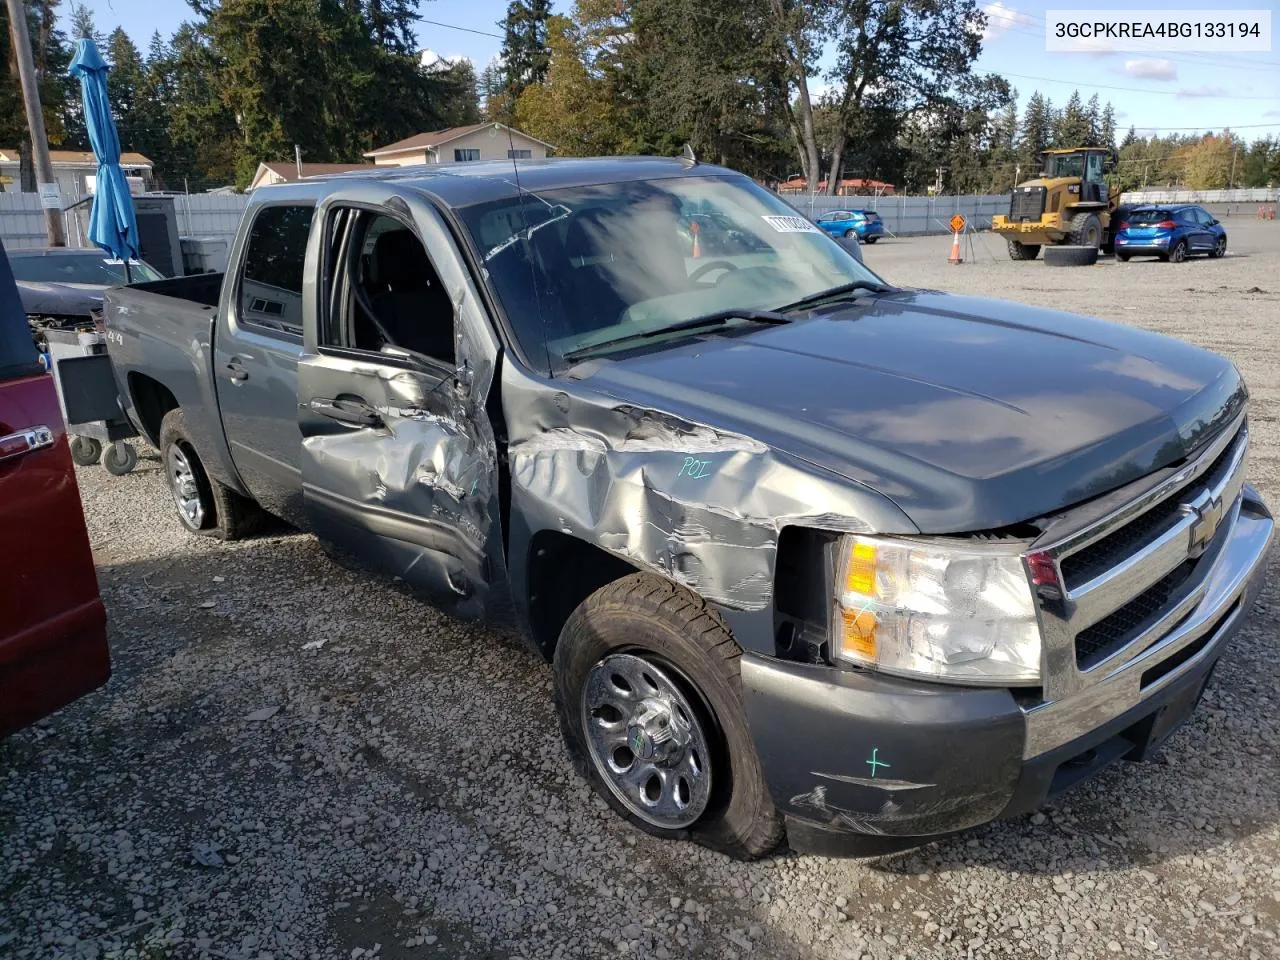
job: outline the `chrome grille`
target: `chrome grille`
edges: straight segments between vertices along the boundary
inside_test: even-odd
[[[1247,447],[1247,430],[1241,417],[1180,466],[1131,486],[1134,492],[1071,511],[1046,531],[1047,548],[1034,544],[1031,552],[1054,561],[1063,595],[1056,600],[1041,598],[1041,623],[1045,642],[1044,693],[1048,701],[1070,695],[1155,646],[1193,609],[1215,560],[1216,547],[1229,536],[1238,511]]]

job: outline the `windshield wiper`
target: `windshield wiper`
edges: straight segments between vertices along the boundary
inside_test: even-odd
[[[891,292],[894,288],[873,281],[863,280],[857,280],[824,290],[776,308],[776,312],[784,314],[796,310],[818,305],[829,300],[834,300],[848,294],[863,290],[879,293]]]
[[[699,316],[639,333],[630,334],[594,344],[566,353],[563,358],[567,362],[573,363],[594,353],[630,342],[637,342],[672,333],[722,325],[732,320],[742,320],[770,324],[783,324],[791,322],[789,317],[777,311],[750,309],[728,309]]]

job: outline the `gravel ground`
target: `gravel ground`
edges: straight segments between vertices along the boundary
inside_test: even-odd
[[[447,618],[395,589],[333,565],[310,537],[284,531],[224,546],[184,535],[165,495],[157,459],[145,456],[136,473],[121,479],[89,467],[78,475],[110,621],[116,674],[108,687],[0,745],[0,955],[20,957],[630,957],[915,958],[964,956],[1238,958],[1280,957],[1280,652],[1276,642],[1280,600],[1273,579],[1195,715],[1153,763],[1114,768],[1044,811],[891,857],[860,861],[779,855],[757,864],[737,864],[693,846],[653,841],[614,818],[569,769],[550,704],[550,669],[517,643]],[[974,263],[950,267],[945,237],[883,242],[865,251],[867,261],[895,281],[1074,309],[1172,334],[1223,351],[1242,368],[1252,388],[1253,478],[1273,504],[1279,503],[1280,223],[1231,222],[1231,257],[1172,266],[1145,261],[1066,270],[1007,261],[998,240],[979,236]]]

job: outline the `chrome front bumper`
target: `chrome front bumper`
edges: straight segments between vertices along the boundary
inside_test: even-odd
[[[1224,519],[1230,530],[1203,582],[1187,600],[1189,609],[1177,609],[1177,621],[1162,637],[1133,656],[1114,658],[1119,664],[1102,663],[1102,674],[1081,690],[1026,710],[1025,759],[1030,759],[1075,740],[1154,697],[1184,675],[1219,657],[1225,644],[1247,614],[1261,588],[1266,559],[1274,533],[1274,521],[1253,488],[1246,484]],[[1173,668],[1160,669],[1162,665],[1183,655]],[[1198,646],[1189,657],[1183,651]]]

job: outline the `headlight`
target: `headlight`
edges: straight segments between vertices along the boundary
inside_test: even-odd
[[[990,684],[1033,685],[1039,683],[1041,642],[1031,587],[1020,556],[1005,550],[964,543],[946,544],[848,535],[841,539],[833,623],[834,650],[843,659],[890,673],[924,676],[945,681]]]

